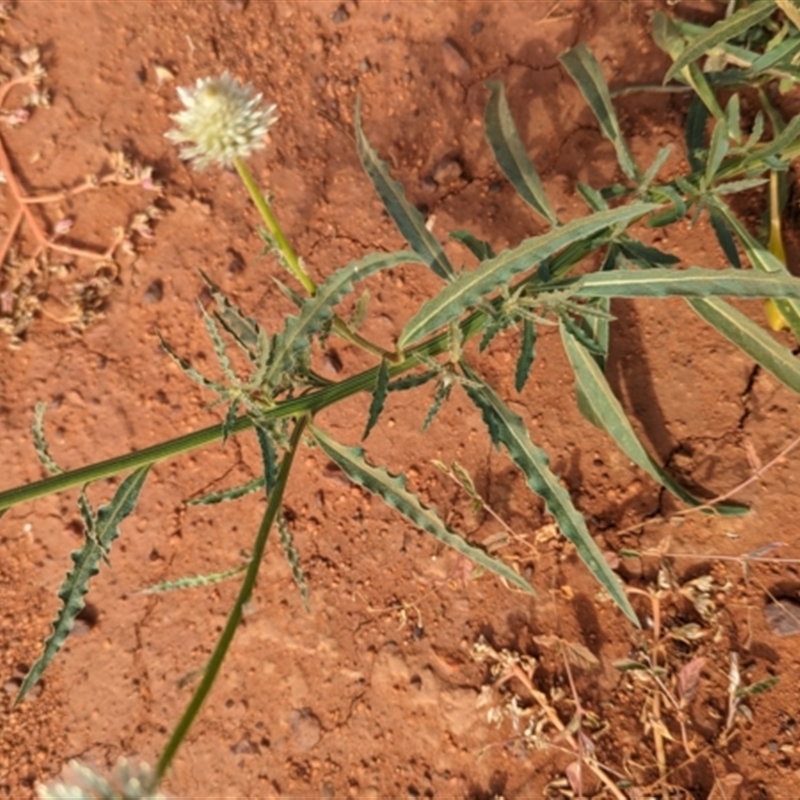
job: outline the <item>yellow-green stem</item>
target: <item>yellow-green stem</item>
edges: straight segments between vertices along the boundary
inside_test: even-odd
[[[266,199],[263,195],[254,178],[243,160],[237,157],[233,161],[240,177],[251,197],[283,257],[285,265],[301,283],[310,296],[316,293],[316,284],[305,271],[297,255],[286,238]]]

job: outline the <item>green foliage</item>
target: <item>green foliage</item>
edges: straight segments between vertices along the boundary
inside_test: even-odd
[[[438,540],[490,571],[527,592],[534,593],[532,588],[525,579],[508,566],[479,548],[469,544],[466,540],[448,528],[435,511],[422,505],[418,498],[406,488],[404,476],[391,476],[385,469],[368,464],[361,448],[352,448],[339,444],[319,428],[312,426],[311,430],[316,442],[327,456],[344,471],[352,481],[381,497],[387,504],[400,512],[413,524],[431,534]]]
[[[14,703],[19,703],[36,683],[63,645],[84,605],[84,598],[89,589],[89,580],[98,573],[101,558],[108,553],[113,542],[120,534],[119,525],[133,510],[150,468],[147,464],[138,468],[121,483],[110,503],[100,507],[96,516],[90,515],[91,526],[83,547],[70,554],[74,567],[67,575],[58,593],[58,597],[62,604],[58,614],[53,622],[51,634],[44,643],[43,652],[27,672]]]
[[[389,392],[412,391],[435,379],[434,399],[422,426],[427,428],[453,390],[460,386],[481,413],[491,442],[503,447],[593,576],[634,626],[639,623],[622,584],[595,543],[585,521],[520,418],[463,355],[478,361],[491,341],[507,330],[519,345],[513,377],[516,392],[522,392],[536,359],[536,340],[542,326],[557,325],[572,373],[577,406],[638,468],[688,506],[704,506],[648,454],[603,372],[614,335],[613,299],[682,297],[702,319],[792,390],[800,394],[800,363],[792,351],[724,298],[771,298],[795,336],[800,337],[800,281],[790,275],[774,242],[761,242],[736,215],[730,196],[753,191],[787,171],[800,150],[800,114],[785,122],[768,97],[800,82],[800,12],[786,0],[758,0],[708,28],[654,13],[654,39],[674,60],[665,80],[694,92],[686,118],[687,174],[661,177],[671,150],[663,148],[645,171],[634,161],[598,61],[584,44],[560,57],[614,149],[621,170],[620,183],[602,187],[577,185],[588,213],[565,222],[558,218],[516,126],[502,84],[491,81],[485,117],[486,137],[500,169],[523,200],[549,227],[497,254],[494,243],[462,229],[450,233],[479,263],[456,274],[442,247],[366,138],[357,106],[354,130],[360,161],[384,207],[411,249],[392,253],[373,252],[336,270],[317,286],[309,277],[241,159],[234,164],[267,227],[265,236],[293,281],[277,285],[297,308],[272,335],[202,274],[215,303],[201,313],[219,365],[219,379],[206,377],[162,341],[178,368],[226,407],[222,424],[89,467],[63,473],[49,453],[44,434],[43,407],[37,407],[33,431],[35,450],[51,478],[0,494],[0,512],[14,504],[132,470],[109,503],[95,514],[82,487],[77,500],[87,536],[58,594],[61,607],[43,651],[23,683],[20,700],[58,652],[83,605],[89,584],[119,533],[120,522],[132,512],[151,464],[254,429],[261,453],[261,475],[250,482],[189,501],[204,505],[234,500],[263,487],[267,504],[235,605],[190,704],[173,733],[155,772],[162,777],[212,686],[254,587],[270,530],[273,526],[305,605],[310,591],[281,503],[295,455],[305,436],[354,481],[374,493],[417,527],[526,593],[534,590],[515,570],[454,532],[397,477],[370,462],[363,449],[344,446],[311,422],[314,415],[361,391],[372,394],[362,438],[378,424]],[[336,308],[362,279],[407,262],[424,264],[447,283],[411,313],[392,352],[357,334],[368,313],[366,289],[346,322]],[[706,213],[731,268],[717,269],[681,265],[676,257],[637,238],[648,227],[692,224]],[[372,359],[372,367],[336,382],[314,372],[314,359],[327,338],[336,336]],[[159,584],[152,592],[204,585],[233,576],[231,570]],[[762,108],[751,120],[743,118],[740,88],[756,87]],[[746,508],[729,502],[712,507],[719,514],[742,514]],[[467,473],[453,469],[475,503],[478,495]],[[227,350],[231,343],[241,352],[235,360]],[[236,372],[244,354],[247,375]]]

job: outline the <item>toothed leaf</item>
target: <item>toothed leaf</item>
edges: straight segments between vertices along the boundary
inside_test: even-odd
[[[525,202],[550,225],[557,226],[559,222],[546,194],[538,174],[521,141],[507,102],[503,85],[500,81],[490,81],[486,84],[490,91],[490,96],[486,108],[484,120],[486,137],[493,151],[496,161],[521,198]]]
[[[536,330],[534,324],[530,319],[524,319],[522,327],[522,332],[519,356],[518,356],[515,374],[515,388],[517,392],[521,392],[528,378],[534,359],[534,346],[536,338]]]
[[[253,492],[261,489],[264,485],[264,478],[261,476],[242,485],[217,492],[207,494],[200,497],[188,500],[186,505],[209,505],[234,500]]]
[[[119,525],[133,510],[151,465],[147,465],[136,470],[121,483],[110,503],[101,507],[97,515],[94,537],[88,538],[82,548],[70,554],[74,567],[67,575],[58,593],[62,605],[52,625],[52,632],[45,642],[43,652],[27,673],[16,697],[15,704],[19,703],[36,683],[63,645],[85,603],[84,598],[89,588],[89,580],[98,573],[101,558],[109,551],[112,543],[119,535]]]
[[[649,203],[641,203],[599,213],[567,223],[545,234],[527,239],[514,249],[504,251],[494,258],[484,262],[473,271],[461,274],[432,299],[426,302],[403,329],[398,344],[400,350],[436,331],[441,327],[456,319],[501,286],[507,285],[516,274],[530,269],[565,246],[590,237],[599,232],[615,226],[628,223],[655,210],[659,206]]]
[[[403,476],[394,477],[381,467],[374,467],[367,462],[362,448],[350,448],[338,443],[321,430],[312,426],[311,431],[320,447],[332,461],[338,465],[352,481],[378,495],[390,506],[397,510],[418,527],[434,536],[438,540],[490,571],[534,595],[533,589],[527,581],[506,564],[467,542],[460,536],[449,529],[435,511],[422,505],[418,497],[407,489]]]
[[[141,594],[158,594],[173,591],[203,587],[220,583],[234,577],[247,569],[249,563],[246,563],[231,569],[216,573],[204,574],[200,574],[192,576],[185,576],[174,580],[161,582],[139,592]]]
[[[44,430],[44,418],[47,407],[46,403],[37,403],[35,407],[35,415],[32,430],[35,450],[40,462],[51,475],[59,474],[63,471],[51,456],[49,452]]]
[[[472,384],[465,384],[465,390],[482,414],[493,441],[496,445],[503,444],[513,460],[523,473],[531,490],[544,499],[549,513],[553,515],[563,535],[575,545],[577,553],[597,580],[608,592],[628,619],[639,628],[639,623],[619,578],[610,568],[591,536],[582,517],[573,504],[569,494],[549,468],[547,455],[532,443],[520,417],[512,412],[494,391],[474,373],[465,366],[465,372]]]
[[[376,423],[384,407],[389,388],[389,368],[387,359],[383,359],[377,373],[375,387],[368,414],[368,418],[361,441],[365,440]]]
[[[360,101],[356,101],[355,128],[357,146],[361,163],[395,225],[411,247],[425,263],[440,277],[446,280],[453,278],[455,273],[440,244],[425,226],[425,222],[420,212],[409,203],[401,185],[390,176],[387,166],[371,147],[363,131],[361,123]],[[408,260],[419,261],[418,257]]]
[[[352,262],[339,270],[318,286],[315,294],[304,301],[299,315],[287,318],[283,332],[277,336],[270,365],[266,372],[265,381],[270,386],[274,386],[286,372],[291,373],[297,360],[307,359],[312,335],[321,330],[333,318],[334,307],[353,287],[354,282],[361,280],[381,270],[390,268],[400,264],[419,261],[419,257],[412,252],[402,251],[388,254],[372,254],[360,260]]]
[[[689,506],[699,506],[705,504],[685,489],[657,464],[640,442],[621,405],[613,393],[605,377],[589,351],[562,324],[561,333],[564,346],[575,376],[575,386],[586,405],[582,410],[590,421],[610,436],[627,457],[678,498]],[[738,515],[746,512],[746,507],[735,504],[722,504],[714,508],[720,513],[726,515]]]

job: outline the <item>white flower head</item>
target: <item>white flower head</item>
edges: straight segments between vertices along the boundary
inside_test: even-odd
[[[192,161],[195,169],[202,170],[214,163],[223,166],[231,166],[236,158],[245,158],[253,151],[264,147],[268,129],[277,121],[277,106],[260,107],[263,97],[249,83],[244,86],[226,72],[221,77],[198,79],[194,88],[177,88],[178,95],[186,108],[171,117],[178,127],[166,133],[166,137],[176,144],[182,145],[180,155],[185,160]]]

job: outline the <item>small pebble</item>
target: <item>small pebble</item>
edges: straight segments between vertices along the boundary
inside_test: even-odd
[[[330,19],[336,24],[344,23],[350,19],[350,15],[347,9],[343,3],[335,10]]]
[[[777,636],[786,637],[800,633],[800,603],[786,599],[769,603],[765,606],[764,613],[767,623],[772,633]]]
[[[458,160],[454,158],[446,157],[439,161],[434,168],[432,176],[434,181],[440,186],[445,186],[453,183],[461,178],[463,171],[462,167]]]
[[[160,302],[163,297],[163,281],[160,279],[156,279],[149,285],[144,294],[143,301],[146,304],[151,304]]]
[[[472,67],[459,46],[452,40],[448,38],[444,40],[442,46],[443,60],[446,71],[455,77],[463,80],[469,77]]]
[[[299,751],[304,752],[310,750],[320,741],[321,735],[321,725],[319,720],[310,709],[302,709],[300,710],[293,710],[290,716],[290,725],[295,746]]]

